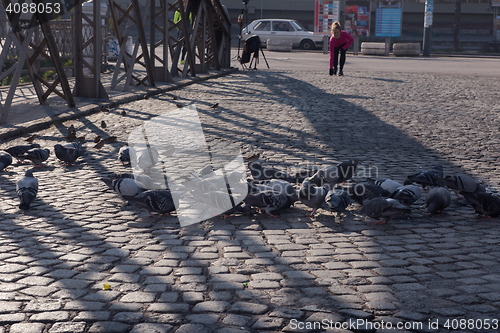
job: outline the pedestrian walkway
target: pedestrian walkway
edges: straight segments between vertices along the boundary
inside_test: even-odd
[[[297,65],[278,71],[270,62],[271,70],[241,71],[135,101],[32,132],[41,146],[51,148],[63,140],[71,124],[86,140],[87,153],[74,167],[61,167],[54,156],[34,174],[39,180],[39,195],[30,210],[19,211],[15,182],[29,168],[26,164],[10,166],[0,177],[0,332],[13,333],[206,332],[210,333],[275,332],[395,333],[406,332],[498,332],[500,305],[500,219],[479,217],[470,206],[452,205],[436,216],[427,215],[424,197],[415,203],[410,214],[379,226],[353,203],[339,218],[321,209],[312,219],[306,206],[299,202],[275,218],[262,213],[224,218],[215,217],[182,229],[175,215],[153,218],[141,207],[129,205],[101,181],[102,176],[131,171],[117,160],[117,154],[131,132],[147,120],[177,108],[176,104],[196,105],[206,140],[212,146],[229,143],[247,155],[259,152],[268,165],[284,168],[299,164],[322,166],[357,157],[361,162],[353,181],[361,183],[369,176],[403,181],[407,176],[441,163],[446,176],[464,172],[481,181],[490,193],[498,193],[500,178],[498,173],[500,126],[498,115],[499,76],[476,75],[473,69],[448,68],[435,72],[429,66],[418,72],[408,65],[366,68],[347,63],[344,77],[329,76],[327,68],[305,69]],[[117,136],[117,142],[94,150],[93,137]],[[3,141],[0,149],[25,142],[26,135]],[[365,60],[373,64],[380,64],[376,58]],[[474,60],[467,60],[471,67],[477,66]]]

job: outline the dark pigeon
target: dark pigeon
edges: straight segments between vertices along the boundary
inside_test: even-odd
[[[50,155],[50,150],[48,149],[35,148],[29,150],[25,153],[24,157],[32,162],[36,167],[40,166],[44,166],[41,164],[48,159]]]
[[[375,198],[367,200],[363,203],[364,209],[367,215],[373,218],[385,218],[385,221],[380,220],[376,223],[387,223],[390,218],[407,213],[411,213],[411,208],[408,207],[396,200],[391,198]]]
[[[12,157],[9,153],[4,151],[0,151],[0,172],[7,167],[12,164]]]
[[[41,148],[42,147],[38,144],[33,144],[29,145],[24,145],[11,147],[5,150],[7,152],[19,162],[24,160],[24,156],[27,151],[31,149],[37,148]]]
[[[77,159],[79,157],[83,155],[85,151],[84,147],[79,143],[72,143],[64,146],[57,144],[54,146],[54,150],[56,157],[66,165],[73,164]]]
[[[451,195],[449,191],[445,188],[436,188],[431,190],[428,194],[426,198],[427,211],[431,214],[435,214],[439,211],[441,211],[448,207],[451,203]]]
[[[286,172],[273,167],[268,166],[264,166],[258,161],[249,161],[248,164],[248,168],[250,169],[253,179],[258,180],[264,180],[279,179],[294,183],[297,179]]]
[[[311,217],[315,214],[316,210],[322,207],[325,202],[326,197],[328,192],[324,187],[317,187],[311,182],[310,177],[302,182],[299,192],[299,198],[302,203],[309,207],[313,209],[309,216]]]
[[[344,211],[349,206],[350,202],[350,197],[348,192],[344,190],[340,189],[331,189],[327,194],[325,199],[325,203],[321,207],[321,208],[331,212],[335,212],[340,213]]]
[[[438,164],[431,169],[425,170],[419,173],[412,175],[408,176],[408,179],[413,182],[422,185],[423,187],[428,186],[444,186],[443,179],[443,170],[442,166]]]
[[[475,180],[469,176],[464,174],[458,174],[451,176],[446,176],[443,181],[444,181],[444,185],[454,190],[461,192],[466,192],[470,193],[479,192],[486,192],[485,188]]]
[[[134,203],[147,209],[148,213],[152,216],[151,212],[155,212],[160,215],[167,214],[175,210],[175,204],[172,195],[170,191],[164,190],[149,190],[139,194],[132,198],[128,198],[129,202]]]
[[[390,197],[395,199],[406,205],[411,205],[421,197],[421,190],[418,186],[412,185],[411,186],[411,182],[409,179],[405,180],[404,185],[403,185],[398,188],[392,193]]]
[[[349,191],[351,198],[359,204],[362,205],[365,200],[381,197],[389,197],[391,193],[388,191],[377,185],[369,184],[358,184],[351,187]]]
[[[119,153],[118,160],[123,164],[130,164],[131,162],[130,153],[130,149],[132,149],[128,146],[122,146],[120,149],[118,155]]]
[[[24,210],[28,209],[33,201],[36,197],[38,190],[38,181],[33,175],[33,170],[29,169],[25,173],[24,177],[23,177],[17,181],[16,188],[17,195],[20,201],[19,208]]]
[[[249,183],[252,189],[248,190],[251,192],[255,191],[270,190],[278,192],[283,193],[287,196],[288,202],[283,209],[289,208],[291,206],[298,200],[298,195],[292,184],[284,180],[278,179],[271,179],[273,180],[259,181],[250,181]]]
[[[490,217],[496,217],[500,215],[500,198],[497,197],[489,193],[479,192],[472,193],[466,192],[460,192],[464,197],[465,199],[469,201],[475,210],[478,214]]]
[[[356,167],[360,162],[356,159],[352,159],[338,164],[334,166],[329,166],[321,169],[316,172],[310,181],[317,186],[321,186],[325,184],[332,186],[339,183],[342,183],[352,178],[355,173]]]

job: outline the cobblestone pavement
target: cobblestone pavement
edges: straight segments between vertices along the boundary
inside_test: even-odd
[[[355,157],[363,162],[354,181],[362,181],[365,176],[388,177],[401,181],[408,175],[441,163],[446,174],[465,172],[481,180],[491,192],[497,192],[500,130],[498,115],[499,79],[470,76],[349,72],[342,78],[328,76],[323,73],[247,71],[205,82],[49,128],[38,133],[37,143],[50,148],[64,141],[65,128],[74,123],[79,135],[86,133],[88,153],[76,166],[62,168],[51,154],[47,167],[34,172],[40,183],[38,198],[29,210],[20,212],[15,195],[15,182],[29,166],[16,164],[0,175],[0,332],[18,333],[107,332],[309,332],[325,330],[337,332],[493,332],[500,315],[500,220],[477,217],[472,208],[453,205],[435,217],[425,215],[422,199],[413,205],[413,212],[405,218],[392,220],[386,225],[376,225],[353,203],[346,214],[336,219],[330,212],[320,211],[312,220],[301,202],[274,219],[262,214],[213,219],[181,229],[175,217],[150,218],[144,210],[127,204],[100,181],[101,175],[128,171],[115,158],[130,132],[145,120],[183,104],[196,103],[209,145],[225,139],[241,147],[244,155],[259,151],[269,164],[285,166],[307,163],[325,165]],[[119,142],[105,145],[101,151],[92,149],[94,135],[116,135]],[[0,144],[2,149],[23,142],[24,137]],[[108,126],[104,131],[99,125],[104,119]],[[103,290],[104,283],[108,283],[112,290]],[[218,101],[218,109],[209,106]]]

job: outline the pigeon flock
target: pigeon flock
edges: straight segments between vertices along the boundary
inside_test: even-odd
[[[223,216],[234,213],[250,213],[255,209],[273,217],[294,205],[298,200],[312,210],[309,216],[313,217],[319,209],[334,213],[339,216],[354,202],[362,207],[367,216],[381,220],[376,223],[387,223],[391,218],[412,212],[412,207],[426,192],[425,205],[430,216],[439,213],[452,204],[452,190],[456,195],[461,204],[467,204],[472,206],[479,215],[490,217],[500,216],[500,198],[486,192],[486,188],[469,176],[462,174],[444,176],[442,166],[438,165],[407,177],[403,184],[387,178],[367,179],[365,183],[353,183],[352,179],[356,174],[356,168],[361,161],[353,159],[334,165],[323,167],[297,167],[292,173],[262,164],[257,154],[246,158],[249,174],[238,172],[233,172],[217,177],[212,166],[208,165],[193,174],[193,178],[182,186],[183,193],[187,193],[200,205],[206,205],[208,210],[224,210]],[[138,152],[133,148],[126,145],[119,150],[117,160],[125,166],[135,165],[141,172],[117,174],[101,178],[108,187],[128,202],[145,208],[151,216],[168,214],[176,210],[178,199],[165,184],[158,184],[149,175],[162,156],[170,156],[175,153],[175,148],[170,146],[160,152],[152,147]],[[49,158],[51,151],[33,142],[36,135],[26,140],[31,144],[11,147],[0,152],[0,171],[12,164],[14,157],[20,164],[29,159],[35,167],[45,167],[43,163]],[[34,169],[29,169],[17,182],[16,192],[20,202],[19,209],[29,209],[38,192],[38,181],[33,175]],[[71,166],[87,151],[81,143],[72,143],[56,144],[53,149],[62,166]],[[69,128],[69,136],[76,138],[76,130]],[[227,207],[227,197],[230,197],[231,207]],[[237,193],[246,193],[238,198]]]

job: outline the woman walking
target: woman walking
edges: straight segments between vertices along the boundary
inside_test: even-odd
[[[340,52],[340,69],[338,73],[339,76],[343,76],[343,69],[346,57],[346,51],[351,44],[352,44],[354,40],[352,36],[344,30],[345,31],[341,30],[341,26],[339,22],[333,22],[331,29],[331,36],[329,44],[330,50],[330,68],[329,75],[337,75],[338,59]]]

